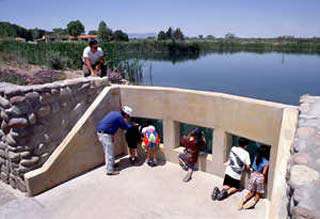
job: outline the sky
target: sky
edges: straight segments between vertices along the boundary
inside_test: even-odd
[[[159,1],[153,0],[54,0],[0,0],[0,21],[6,21],[30,28],[36,27],[48,30],[59,27],[65,28],[69,21],[79,19],[85,26],[86,31],[97,29],[98,23],[103,19],[112,30],[121,29],[128,33],[156,33],[171,26],[175,28],[180,27],[187,36],[210,35],[221,37],[230,32],[235,34],[240,37],[275,37],[281,35],[293,35],[297,37],[307,37],[320,36],[320,0],[163,0]]]

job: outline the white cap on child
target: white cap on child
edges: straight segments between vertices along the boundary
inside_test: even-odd
[[[149,124],[148,129],[150,132],[154,132],[155,131],[155,127],[152,125],[150,125]]]

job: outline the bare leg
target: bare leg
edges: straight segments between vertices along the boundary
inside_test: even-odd
[[[257,193],[254,195],[254,199],[250,199],[250,201],[246,201],[248,202],[244,204],[243,207],[245,209],[250,209],[254,207],[260,199],[261,194],[260,193]]]
[[[187,173],[185,177],[183,179],[184,182],[189,182],[192,178],[193,170],[190,168],[189,168]]]
[[[243,205],[251,199],[254,195],[254,193],[249,191],[247,192],[249,193],[244,194],[244,196],[242,197],[238,207],[238,211],[239,210],[243,209]]]

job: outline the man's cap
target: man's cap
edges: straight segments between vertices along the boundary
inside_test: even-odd
[[[132,114],[132,108],[131,108],[128,106],[123,106],[121,110],[126,114],[129,116],[133,115]]]

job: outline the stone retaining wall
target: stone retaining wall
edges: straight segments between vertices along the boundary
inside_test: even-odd
[[[23,176],[25,173],[41,167],[55,149],[104,87],[109,85],[108,80],[99,78],[80,78],[78,79],[60,81],[48,84],[28,86],[18,86],[4,83],[0,85],[0,122],[1,126],[0,133],[0,180],[25,193],[26,188]]]
[[[304,96],[301,99],[299,122],[294,144],[291,151],[292,155],[289,164],[288,169],[287,184],[288,210],[289,218],[295,218],[293,219],[302,218],[307,219],[316,218],[320,218],[320,149],[320,97]]]

